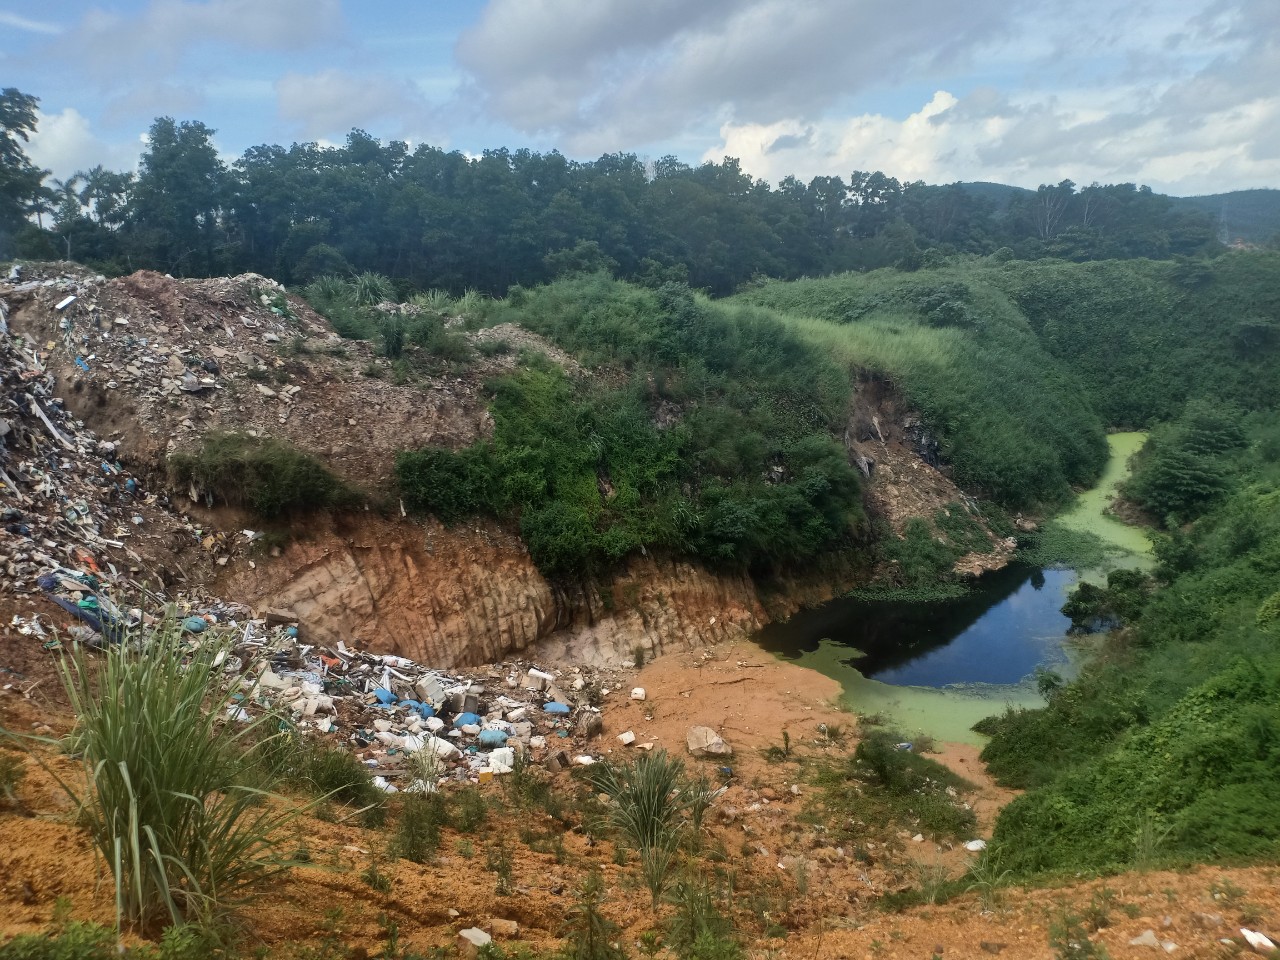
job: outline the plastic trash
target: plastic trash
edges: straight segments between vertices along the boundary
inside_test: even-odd
[[[471,725],[478,726],[482,718],[476,714],[464,712],[457,715],[453,721],[453,726],[458,729]]]
[[[500,730],[492,729],[480,730],[479,737],[479,744],[483,747],[504,747],[508,739],[508,734]]]
[[[571,708],[566,704],[556,701],[545,703],[543,709],[545,713],[556,715],[567,715],[571,712]]]
[[[513,749],[508,747],[502,747],[492,751],[489,755],[488,761],[490,769],[496,774],[511,773],[515,763],[515,754]]]
[[[398,701],[398,697],[389,690],[382,688],[376,688],[373,692],[379,703],[386,705],[390,705],[394,704]]]

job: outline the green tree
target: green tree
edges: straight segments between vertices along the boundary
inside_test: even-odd
[[[36,109],[39,99],[13,88],[4,88],[0,93],[0,256],[11,255],[14,235],[28,225],[27,217],[41,208],[45,198],[42,184],[47,173],[30,162],[23,147],[37,127]]]
[[[228,197],[229,175],[212,142],[214,131],[199,121],[176,122],[170,117],[160,117],[152,124],[130,205],[130,231],[134,249],[146,262],[178,275],[212,275],[225,264],[224,204]]]

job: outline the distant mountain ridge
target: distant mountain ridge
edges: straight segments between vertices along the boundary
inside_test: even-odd
[[[1219,239],[1228,244],[1240,241],[1248,244],[1265,245],[1280,236],[1280,189],[1259,188],[1199,196],[1185,197],[1168,196],[1176,208],[1200,210],[1211,215],[1220,227]],[[960,182],[956,185],[973,195],[991,201],[997,213],[1004,213],[1018,196],[1035,192],[1018,186],[986,181]]]
[[[1175,205],[1196,208],[1209,213],[1218,221],[1221,232],[1220,239],[1229,244],[1238,241],[1253,244],[1266,244],[1280,236],[1280,189],[1263,188],[1192,197],[1173,198]]]

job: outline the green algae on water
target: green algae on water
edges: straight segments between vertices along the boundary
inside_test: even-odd
[[[823,640],[815,650],[787,660],[792,663],[815,670],[838,681],[842,685],[841,705],[863,717],[879,716],[906,737],[925,735],[941,741],[983,744],[987,738],[969,729],[978,721],[993,714],[1002,713],[1008,706],[1033,708],[1045,705],[1032,679],[1015,685],[973,684],[943,688],[897,686],[864,677],[854,665],[856,651],[830,640]]]
[[[1092,534],[1108,546],[1124,555],[1118,565],[1133,565],[1133,561],[1150,562],[1151,542],[1144,528],[1124,524],[1108,512],[1112,499],[1117,495],[1119,484],[1129,476],[1131,457],[1141,449],[1148,436],[1147,432],[1126,432],[1109,434],[1110,457],[1097,486],[1079,495],[1071,509],[1050,521],[1066,530]]]
[[[841,704],[862,717],[879,716],[906,736],[926,735],[942,741],[982,744],[988,739],[970,728],[980,720],[1009,708],[1037,708],[1045,705],[1032,676],[1016,684],[969,684],[938,688],[893,685],[865,677],[855,666],[859,654],[849,647],[824,638],[815,649],[787,659],[836,680],[842,685]],[[1068,512],[1045,523],[1040,543],[1057,557],[1043,564],[1081,568],[1081,578],[1105,577],[1106,569],[1151,566],[1151,544],[1143,529],[1128,526],[1106,513],[1118,487],[1129,473],[1129,460],[1146,440],[1146,433],[1132,432],[1109,435],[1110,458],[1097,487],[1081,495]],[[1069,651],[1071,673],[1079,665]]]

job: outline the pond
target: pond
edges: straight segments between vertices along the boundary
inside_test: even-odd
[[[1006,708],[1042,705],[1034,677],[1040,666],[1069,677],[1078,669],[1079,656],[1067,640],[1068,619],[1059,611],[1079,576],[1097,577],[1100,572],[1015,565],[979,578],[968,593],[956,599],[919,603],[838,599],[765,628],[756,638],[763,648],[839,680],[846,705],[862,716],[878,714],[907,734],[923,734],[942,740],[980,743],[983,738],[969,729],[976,721]],[[1111,458],[1098,486],[1084,494],[1056,521],[1069,528],[1093,532],[1122,554],[1123,565],[1146,565],[1150,547],[1144,533],[1104,514],[1119,482],[1127,475],[1127,459],[1143,444],[1145,434],[1111,434]]]

